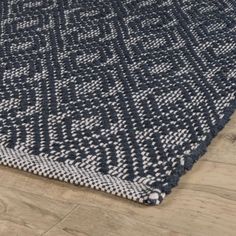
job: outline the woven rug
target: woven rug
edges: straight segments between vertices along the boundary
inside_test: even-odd
[[[0,163],[39,175],[100,190],[146,204],[158,205],[177,183],[179,179],[206,150],[207,145],[228,120],[236,106],[236,1],[232,0],[0,0]]]

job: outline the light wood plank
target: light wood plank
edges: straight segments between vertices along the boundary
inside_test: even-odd
[[[64,221],[58,225],[45,235],[47,236],[66,235],[88,235],[92,236],[115,235],[168,235],[222,235],[234,236],[236,228],[236,206],[235,201],[224,199],[216,195],[210,194],[204,192],[184,189],[175,190],[176,194],[171,197],[161,206],[153,208],[135,207],[132,210],[123,206],[122,210],[92,205],[83,204]]]
[[[34,194],[34,186],[31,186],[31,193],[25,192],[22,190],[13,188],[9,187],[0,186],[0,235],[20,235],[24,236],[29,235],[39,235],[41,234],[62,220],[66,214],[70,212],[70,211],[76,206],[70,203],[57,200],[53,200],[36,194]],[[25,187],[22,185],[22,189]]]
[[[98,206],[92,205],[88,205],[84,204],[75,211],[64,221],[45,235],[47,236],[66,235],[64,236],[75,235],[104,236],[129,235],[133,236],[160,235],[184,235],[186,234],[181,234],[175,231],[175,229],[169,229],[161,222],[157,223],[159,219],[153,220],[151,215],[147,217],[147,213],[144,212],[149,212],[147,209],[142,212],[143,214],[136,212],[137,211],[131,212],[127,211],[122,213],[108,208],[102,208]],[[77,223],[75,225],[75,219],[77,219]]]
[[[192,171],[185,175],[178,187],[174,189],[173,193],[166,198],[162,205],[155,207],[147,207],[136,204],[130,204],[126,201],[113,200],[109,199],[105,201],[103,197],[86,198],[86,192],[83,200],[80,201],[80,207],[75,211],[64,221],[59,224],[48,233],[47,236],[66,235],[126,235],[208,235],[230,235],[234,236],[236,231],[236,188],[235,181],[236,177],[235,170],[235,166],[226,164],[207,162],[202,162],[197,164]]]
[[[164,235],[205,235],[210,232],[215,235],[233,235],[236,230],[236,187],[234,183],[235,177],[235,165],[209,162],[207,161],[197,163],[191,171],[183,177],[179,186],[166,199],[161,206],[153,207],[147,207],[125,200],[95,191],[59,183],[60,182],[50,180],[44,181],[41,177],[32,178],[27,174],[23,177],[28,184],[27,194],[30,194],[30,182],[38,182],[38,187],[37,193],[41,198],[52,199],[56,201],[63,201],[80,206],[68,216],[49,231],[45,235],[98,235],[96,231],[101,230],[102,235],[144,235],[146,232],[149,235]],[[16,182],[17,176],[22,176],[22,172],[11,170],[13,178]],[[53,191],[43,191],[43,189],[49,189],[52,181],[54,186]],[[119,234],[116,234],[116,226],[119,226]],[[5,167],[5,175],[9,173]]]

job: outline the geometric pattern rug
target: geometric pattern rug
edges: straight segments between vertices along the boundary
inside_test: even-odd
[[[178,182],[180,178],[206,150],[213,137],[223,128],[236,107],[236,1],[231,0],[37,0],[0,0],[0,163],[12,167],[43,176],[100,190],[149,205],[158,205]]]

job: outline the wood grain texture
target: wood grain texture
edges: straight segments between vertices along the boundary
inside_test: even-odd
[[[236,112],[231,120],[212,142],[206,154],[194,166],[192,170],[182,177],[179,184],[160,206],[148,207],[104,193],[82,187],[78,187],[26,173],[6,167],[0,166],[0,236],[33,236],[37,235],[54,236],[124,236],[142,235],[157,236],[161,235],[176,236],[182,235],[205,236],[235,236],[236,228]]]

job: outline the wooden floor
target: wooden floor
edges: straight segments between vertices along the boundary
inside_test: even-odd
[[[141,236],[177,235],[226,236],[236,236],[236,112],[226,127],[218,135],[209,147],[207,152],[188,174],[182,177],[180,183],[160,206],[152,207],[145,206],[97,191],[58,182],[2,166],[0,168],[0,236],[32,236],[36,235],[55,236],[67,236],[71,235],[84,236]]]

